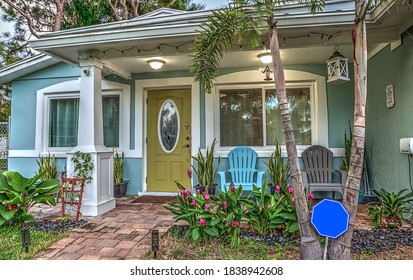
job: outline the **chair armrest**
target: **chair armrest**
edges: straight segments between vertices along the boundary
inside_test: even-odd
[[[305,171],[301,171],[303,183],[304,188],[307,189],[308,189],[309,182],[308,181],[307,173]]]
[[[226,186],[226,171],[219,171],[218,173],[220,176],[221,182],[221,186],[220,186],[222,191],[226,191],[225,184]]]
[[[344,193],[344,189],[346,185],[348,175],[348,171],[342,170],[334,170],[337,172],[341,174],[341,183],[343,187],[343,191]]]
[[[257,171],[257,187],[260,188],[262,187],[263,177],[265,173],[264,171]]]

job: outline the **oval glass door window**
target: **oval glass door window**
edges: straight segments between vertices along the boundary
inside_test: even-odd
[[[173,152],[177,144],[179,139],[180,125],[179,112],[177,107],[175,103],[171,100],[166,100],[163,104],[160,109],[158,120],[158,135],[160,144],[162,148],[165,152],[169,153]]]

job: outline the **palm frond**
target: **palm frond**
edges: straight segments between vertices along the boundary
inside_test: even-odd
[[[195,81],[199,82],[204,86],[207,93],[210,93],[212,89],[212,82],[216,75],[220,61],[223,57],[224,53],[228,51],[231,47],[243,40],[246,36],[251,37],[258,36],[257,32],[258,28],[255,27],[255,23],[250,14],[244,9],[243,5],[235,5],[218,11],[214,11],[212,16],[208,18],[207,22],[201,26],[195,41],[194,54],[193,53],[190,69],[194,76]],[[249,40],[249,42],[258,42],[258,40]],[[235,1],[238,2],[249,2],[247,1]]]

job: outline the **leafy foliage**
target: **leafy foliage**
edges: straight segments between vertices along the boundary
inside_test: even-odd
[[[119,156],[119,153],[115,151],[114,156],[114,182],[115,184],[119,184],[123,183],[124,167],[124,152],[121,153],[121,156]]]
[[[41,156],[38,161],[37,159],[36,161],[38,165],[38,174],[44,174],[42,178],[43,179],[56,179],[57,173],[58,173],[58,169],[56,163],[55,155],[51,156],[49,152],[48,156]]]
[[[71,160],[74,164],[74,171],[73,173],[76,178],[81,178],[86,179],[85,183],[89,183],[93,180],[92,174],[91,174],[94,168],[94,164],[90,154],[81,152],[82,151],[77,151],[74,155]]]
[[[348,138],[346,132],[344,135],[345,143],[344,141],[345,154],[342,161],[341,170],[345,170],[348,171],[349,169],[351,153],[352,136],[352,132],[350,122],[349,123],[349,134]]]
[[[180,191],[177,197],[178,204],[170,202],[166,203],[169,205],[163,206],[174,214],[176,220],[182,220],[187,221],[190,227],[185,236],[191,238],[195,241],[201,240],[202,241],[206,240],[207,236],[218,236],[219,233],[217,224],[221,222],[217,218],[212,211],[211,198],[207,193],[192,195],[182,184],[176,183]]]
[[[56,205],[55,195],[60,189],[59,183],[57,179],[39,180],[45,175],[42,173],[37,174],[32,178],[26,178],[16,171],[5,171],[4,173],[0,173],[0,225],[7,223],[22,223],[28,221],[34,220],[34,217],[28,213],[30,208],[37,203],[46,204],[54,206]]]
[[[369,207],[369,215],[373,220],[373,224],[376,228],[381,226],[390,228],[399,227],[401,226],[401,222],[403,215],[408,213],[412,210],[413,196],[413,192],[405,194],[404,193],[409,190],[405,189],[401,190],[396,194],[393,192],[388,192],[382,188],[379,190],[373,190],[374,194],[379,198],[379,201],[373,202],[368,203]]]
[[[220,156],[218,159],[217,166],[214,171],[214,153],[216,142],[215,138],[210,148],[207,147],[206,154],[205,158],[202,153],[200,148],[198,149],[198,153],[196,157],[192,156],[192,158],[198,163],[196,168],[193,164],[192,167],[197,176],[198,181],[201,186],[206,186],[208,192],[208,188],[214,184],[216,175],[220,164]]]
[[[272,181],[273,186],[286,186],[288,180],[290,176],[290,171],[288,159],[285,163],[281,152],[281,147],[278,143],[278,141],[276,141],[275,146],[275,150],[272,154],[269,160],[266,164],[268,167],[268,172]]]
[[[230,243],[231,247],[236,247],[240,245],[241,241],[239,237],[240,231],[240,227],[241,221],[243,217],[245,208],[243,202],[244,200],[241,198],[243,193],[243,189],[241,185],[237,188],[233,185],[231,185],[229,190],[221,191],[216,198],[216,214],[218,218],[221,222],[218,225],[220,229],[220,236],[223,236]]]

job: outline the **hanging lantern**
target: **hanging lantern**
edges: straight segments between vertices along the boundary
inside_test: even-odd
[[[268,63],[262,72],[263,74],[264,72],[265,76],[264,80],[269,81],[267,80],[272,80],[271,73],[274,72],[270,70],[272,69],[270,69]]]
[[[345,82],[350,81],[348,67],[348,58],[345,58],[338,50],[338,46],[336,46],[334,50],[335,50],[331,57],[327,60],[328,74],[328,78],[327,82],[335,83],[337,84]]]

